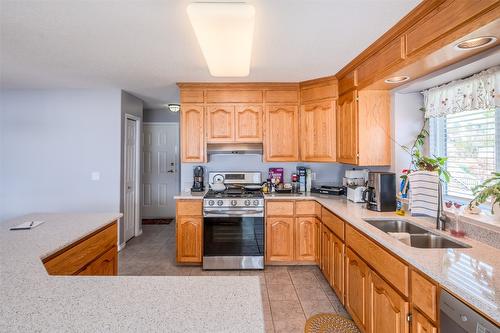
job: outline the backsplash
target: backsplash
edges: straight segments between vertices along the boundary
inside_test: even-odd
[[[261,171],[263,182],[267,177],[269,167],[280,167],[284,168],[284,176],[286,182],[290,182],[291,174],[296,171],[296,166],[303,166],[311,168],[313,173],[315,173],[315,179],[313,175],[313,184],[325,184],[340,185],[346,168],[352,167],[337,163],[318,163],[296,162],[262,162],[262,155],[212,155],[210,162],[197,164],[189,163],[181,163],[181,190],[184,191],[191,188],[193,177],[193,168],[198,165],[202,165],[205,169],[205,177],[209,171]],[[206,176],[204,181],[208,182]]]

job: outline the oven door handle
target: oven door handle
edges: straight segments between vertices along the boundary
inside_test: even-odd
[[[232,211],[231,212],[220,210],[216,210],[212,211],[206,211],[204,212],[204,216],[222,216],[220,215],[227,216],[243,216],[250,215],[255,216],[253,215],[262,214],[263,216],[263,211],[255,210]]]

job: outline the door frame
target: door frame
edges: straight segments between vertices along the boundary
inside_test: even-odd
[[[175,151],[176,169],[178,173],[177,180],[177,192],[179,192],[181,188],[181,170],[180,147],[180,123],[178,122],[171,122],[173,121],[167,122],[155,121],[149,122],[145,121],[141,124],[144,126],[145,125],[160,126],[164,125],[173,126],[176,128],[178,134],[177,137],[177,144],[175,147]],[[141,180],[141,190],[142,188],[142,178]],[[142,161],[142,157],[141,155],[141,159]],[[141,218],[142,220],[142,215]]]
[[[127,139],[127,125],[126,123],[128,119],[136,121],[135,150],[135,165],[136,169],[135,176],[135,193],[134,204],[135,208],[134,221],[134,238],[142,234],[142,224],[140,220],[140,190],[141,178],[140,180],[141,172],[141,136],[142,120],[141,118],[131,114],[125,114],[124,135],[123,145],[124,153],[124,170],[122,178],[123,182],[122,194],[125,201],[126,192],[125,179],[125,167],[127,156],[126,144],[127,144],[126,137]],[[125,229],[125,222],[123,225],[124,230],[123,231],[124,238],[122,247],[124,247],[126,242]]]

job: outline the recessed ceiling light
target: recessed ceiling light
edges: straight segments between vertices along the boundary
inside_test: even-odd
[[[179,112],[180,108],[180,105],[178,104],[167,104],[167,107],[169,111],[174,112]]]
[[[190,3],[187,8],[187,12],[211,75],[218,77],[241,77],[249,75],[255,20],[255,10],[253,6],[245,3]]]
[[[455,49],[460,50],[467,50],[474,49],[482,47],[484,47],[493,43],[496,42],[497,38],[492,36],[481,36],[483,37],[479,37],[470,39],[460,42],[454,46]]]
[[[408,80],[411,78],[408,76],[396,76],[384,80],[385,83],[393,84],[403,82]]]

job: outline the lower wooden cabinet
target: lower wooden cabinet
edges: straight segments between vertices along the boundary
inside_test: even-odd
[[[320,234],[320,268],[326,280],[330,282],[331,280],[333,261],[333,238],[332,240],[333,233],[322,223]]]
[[[94,276],[108,276],[117,275],[117,250],[116,245],[91,263],[82,271],[77,275]]]
[[[318,222],[315,217],[297,217],[295,220],[295,260],[302,261],[316,261],[316,246],[317,241],[316,230]]]
[[[344,244],[336,235],[332,233],[331,238],[332,255],[331,262],[330,284],[336,293],[340,301],[344,304]]]
[[[345,307],[360,330],[364,332],[368,332],[368,292],[369,288],[368,279],[369,269],[365,262],[360,259],[353,251],[348,248],[346,252],[346,273],[345,277],[346,281],[345,298]]]
[[[412,333],[437,333],[437,328],[423,315],[417,310],[414,308],[412,312]]]
[[[184,263],[202,263],[202,233],[203,219],[199,216],[178,216],[176,219],[176,228],[177,250],[176,256],[177,258],[177,262]]]
[[[294,217],[274,217],[272,218],[266,218],[266,261],[294,261]]]
[[[409,324],[408,320],[409,308],[408,302],[401,296],[387,283],[373,271],[369,271],[369,289],[368,296],[369,300],[368,304],[369,330],[370,333],[377,333],[381,332],[388,333],[400,333],[409,332]]]
[[[116,221],[81,239],[43,260],[44,265],[47,271],[51,275],[117,275],[117,225]]]

